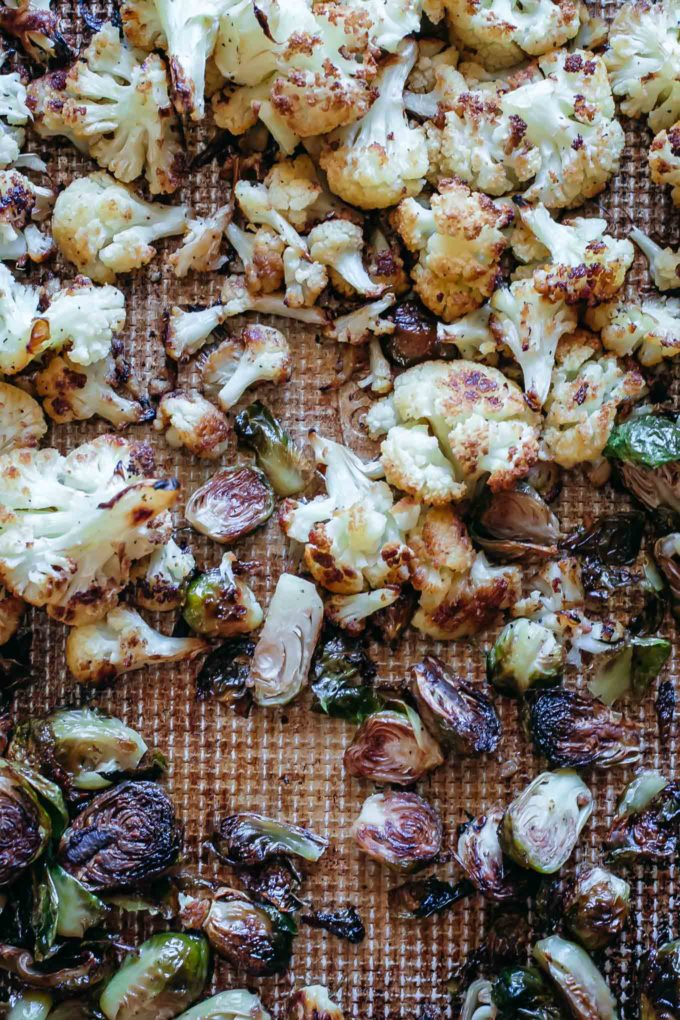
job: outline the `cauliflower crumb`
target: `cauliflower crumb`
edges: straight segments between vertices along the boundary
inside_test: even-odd
[[[600,332],[600,338],[604,347],[621,357],[635,355],[645,367],[659,365],[663,360],[676,357],[680,352],[680,299],[650,296],[637,303],[623,300],[611,303],[589,311],[586,316],[587,325]]]
[[[47,430],[47,426],[39,404],[28,394],[18,387],[0,380],[0,421],[2,421],[2,430],[0,434],[0,455],[8,453],[15,449],[36,447]]]
[[[230,433],[229,425],[224,414],[195,390],[178,390],[164,395],[159,404],[154,426],[157,431],[164,431],[166,442],[173,448],[186,447],[192,454],[203,459],[214,460],[222,456],[227,450]]]

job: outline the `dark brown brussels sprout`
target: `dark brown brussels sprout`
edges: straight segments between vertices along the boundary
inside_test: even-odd
[[[12,882],[44,853],[52,835],[52,821],[50,813],[39,792],[35,780],[41,781],[41,777],[4,759],[0,759],[0,887]],[[40,785],[48,782],[43,779]]]
[[[500,720],[490,699],[473,685],[449,671],[442,661],[436,657],[428,655],[418,664],[411,669],[410,688],[426,725],[435,733],[443,746],[463,755],[468,755],[491,752],[498,746],[501,730]]]
[[[424,918],[442,913],[460,900],[475,894],[475,887],[466,878],[453,885],[432,875],[423,879],[412,879],[401,885],[391,889],[388,896],[390,909],[397,916],[407,918]]]
[[[254,451],[258,466],[266,475],[276,494],[280,496],[292,496],[304,490],[311,479],[315,471],[314,459],[307,451],[299,448],[266,406],[257,400],[235,417],[235,430],[241,441]]]
[[[270,904],[282,913],[295,913],[303,904],[296,894],[302,883],[302,876],[289,859],[273,858],[259,866],[242,870],[239,875],[241,883],[254,899]]]
[[[408,367],[433,356],[437,343],[437,327],[434,318],[420,303],[405,301],[396,306],[390,316],[395,326],[394,330],[386,339],[386,351],[390,359],[401,367]]]
[[[504,968],[493,983],[491,998],[500,1015],[504,1017],[531,1018],[531,1020],[564,1020],[564,1015],[552,991],[536,969],[516,966]],[[477,1020],[481,1020],[481,1016],[474,1015]]]
[[[663,744],[667,745],[670,741],[673,722],[675,713],[676,699],[674,684],[672,680],[665,680],[659,684],[655,705],[660,736]]]
[[[539,460],[529,471],[525,477],[526,484],[530,486],[548,503],[553,503],[560,493],[562,488],[562,470],[555,462]]]
[[[606,564],[613,565],[628,565],[634,562],[640,550],[645,524],[645,514],[640,511],[630,511],[601,517],[588,528],[579,530],[559,543],[561,550],[573,555],[580,555],[593,557]]]
[[[664,510],[670,511],[671,515],[680,513],[680,462],[676,461],[653,468],[647,467],[640,464],[626,463],[621,466],[620,471],[623,483],[636,499],[648,509],[659,513]]]
[[[267,904],[257,903],[244,893],[237,890],[223,887],[213,891],[201,888],[196,895],[180,893],[181,921],[186,928],[202,930],[216,953],[237,968],[255,976],[268,976],[287,969],[292,951],[292,943],[297,930],[293,919]]]
[[[526,894],[527,876],[510,861],[504,858],[500,842],[499,829],[503,819],[503,810],[493,810],[487,815],[483,815],[459,826],[456,858],[475,888],[486,898],[498,902],[515,900]]]
[[[444,760],[439,746],[423,724],[418,714],[405,703],[397,702],[394,707],[387,708],[371,715],[364,720],[344,754],[344,766],[351,775],[375,781],[407,786],[421,779],[426,773],[442,764]]]
[[[530,868],[543,874],[554,874],[565,864],[575,847],[581,832],[593,811],[593,798],[591,792],[575,772],[565,769],[541,774],[518,795],[505,812],[500,836],[503,849],[520,866]]]
[[[626,787],[619,801],[607,841],[608,857],[611,862],[627,862],[646,861],[660,865],[669,864],[677,857],[680,834],[680,784],[669,783],[658,772],[648,771],[640,774]]]
[[[303,988],[296,992],[290,997],[286,1009],[286,1020],[343,1020],[344,1015],[341,1009],[331,1000],[325,987],[320,985],[315,985]]]
[[[250,467],[222,468],[206,483],[194,492],[187,502],[185,512],[186,520],[199,532],[222,544],[233,543],[266,522],[273,512],[275,505],[274,493],[265,475],[259,470]]]
[[[472,511],[470,523],[470,535],[474,543],[493,558],[498,558],[504,562],[520,561],[525,562],[554,558],[557,553],[557,544],[560,534],[558,519],[541,496],[526,483],[519,483],[515,489],[492,493],[486,489]]]
[[[361,943],[365,937],[365,928],[359,914],[355,908],[351,906],[347,908],[333,911],[316,911],[301,916],[301,921],[311,927],[327,931],[337,937],[355,944]]]
[[[305,828],[280,822],[258,814],[243,812],[226,817],[220,824],[213,838],[213,845],[220,858],[232,866],[247,867],[258,865],[275,856],[298,856],[309,862],[317,862],[328,846],[328,842]]]
[[[663,944],[657,949],[652,949],[643,960],[641,976],[640,1020],[675,1020],[680,1014],[680,939]]]
[[[487,654],[487,679],[502,693],[514,696],[521,696],[531,689],[550,687],[560,682],[565,664],[565,650],[549,628],[538,622],[523,618],[518,618],[507,623],[500,632],[492,648]]]
[[[416,794],[390,790],[369,796],[364,802],[360,814],[352,826],[352,832],[359,849],[378,862],[399,871],[407,873],[419,869],[432,862],[440,852],[442,840],[442,822],[438,811]]]
[[[399,596],[391,605],[379,610],[370,617],[371,630],[386,644],[393,645],[397,643],[414,616],[418,602],[418,594],[411,586],[403,586]]]
[[[552,766],[574,768],[593,765],[603,768],[632,764],[639,760],[643,746],[640,732],[634,721],[626,719],[597,700],[584,697],[573,691],[558,687],[533,696],[529,713],[530,729],[537,751],[545,756]]]
[[[226,641],[208,655],[196,678],[196,691],[198,700],[206,700],[210,698],[232,706],[238,715],[247,715],[252,705],[252,699],[246,684],[250,673],[250,665],[255,647],[254,642],[246,638],[235,638]]]
[[[230,552],[223,556],[219,566],[199,575],[189,584],[182,617],[193,631],[211,637],[232,637],[254,631],[263,621],[263,611],[250,588],[235,572],[235,557]]]
[[[549,979],[564,1002],[574,1020],[618,1020],[617,1005],[606,982],[583,948],[554,934],[536,943],[533,949],[533,956],[541,969]]]
[[[88,805],[73,821],[62,837],[58,851],[58,860],[64,870],[73,875],[90,891],[106,891],[133,886],[162,874],[176,862],[182,846],[182,831],[176,820],[172,803],[163,789],[152,781],[135,782],[129,781],[96,795]]]
[[[674,532],[657,540],[654,546],[654,558],[660,570],[668,583],[673,608],[676,615],[680,606],[680,533]]]
[[[630,885],[624,880],[601,867],[585,867],[577,870],[572,886],[568,892],[564,904],[564,920],[571,933],[591,952],[605,947],[619,935],[625,926],[630,910]]]
[[[361,640],[351,637],[344,631],[326,627],[323,632],[312,663],[312,688],[315,698],[314,709],[330,716],[358,723],[381,708],[382,700],[370,683],[376,673],[376,666],[369,656]]]
[[[95,987],[110,975],[113,967],[112,946],[108,940],[82,942],[70,941],[58,952],[45,961],[37,962],[28,950],[8,945],[0,945],[0,969],[6,970],[15,975],[27,986],[67,994],[78,993]]]

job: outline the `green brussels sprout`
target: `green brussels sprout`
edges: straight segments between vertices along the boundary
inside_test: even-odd
[[[640,758],[642,745],[638,727],[634,721],[623,717],[598,701],[584,697],[573,691],[560,687],[533,695],[529,713],[529,726],[537,751],[545,756],[553,767],[577,768],[592,765],[604,768],[635,763]]]
[[[641,979],[640,1020],[673,1020],[680,1015],[680,939],[667,943],[649,952],[643,961]]]
[[[227,552],[223,557],[219,566],[199,575],[189,585],[183,612],[184,620],[194,632],[212,637],[231,637],[253,631],[263,622],[263,611],[249,586],[234,573],[235,556]]]
[[[344,1015],[339,1006],[331,1000],[327,989],[319,984],[305,987],[292,994],[288,1001],[286,1008],[286,1020],[343,1020]]]
[[[55,891],[57,902],[57,911],[56,934],[63,937],[82,938],[89,929],[99,924],[108,913],[108,906],[90,891],[77,879],[55,863],[48,867],[49,875]]]
[[[659,865],[670,864],[676,857],[680,843],[680,784],[670,783],[656,771],[646,771],[637,776],[625,789],[619,801],[607,841],[608,857],[609,861],[648,861]]]
[[[370,683],[376,673],[376,667],[366,651],[361,641],[339,630],[325,628],[316,650],[312,665],[312,690],[315,697],[314,710],[323,712],[330,716],[358,724],[382,707],[382,700]]]
[[[216,472],[209,481],[194,492],[187,502],[185,509],[185,517],[195,530],[222,544],[231,544],[264,524],[271,516],[275,507],[275,497],[270,483],[262,472],[250,467],[223,468]]]
[[[615,1000],[606,982],[584,949],[574,943],[555,935],[537,942],[533,949],[533,955],[540,968],[550,980],[567,1006],[574,1020],[619,1020]]]
[[[15,1000],[5,1015],[6,1020],[46,1020],[51,1014],[53,1000],[50,994],[38,991],[21,993]]]
[[[504,563],[518,561],[529,562],[556,557],[559,534],[559,521],[542,497],[528,484],[521,482],[513,489],[492,493],[486,487],[481,497],[473,507],[470,522],[470,535],[476,545],[493,558],[500,558]]]
[[[181,1013],[177,1020],[270,1020],[270,1015],[264,1008],[259,998],[247,990],[239,989],[222,992],[192,1007],[185,1012]]]
[[[232,866],[249,867],[260,864],[274,856],[298,856],[309,862],[317,862],[328,847],[328,841],[299,826],[286,824],[259,814],[243,812],[226,817],[220,824],[213,838],[213,845],[220,858]]]
[[[58,788],[39,774],[16,763],[0,758],[0,830],[4,834],[0,846],[0,886],[4,886],[13,881],[41,856],[47,848],[52,838],[58,839],[68,817],[62,795]]]
[[[171,1020],[198,998],[207,980],[209,959],[209,949],[205,938],[199,935],[169,932],[163,932],[152,936],[140,946],[136,953],[128,955],[119,970],[109,981],[101,995],[99,1005],[107,1020]]]
[[[500,832],[503,849],[516,863],[544,874],[553,874],[561,868],[573,852],[581,832],[593,810],[592,793],[575,772],[564,768],[554,772],[545,772],[532,781],[515,799],[506,810]]]
[[[258,466],[267,476],[276,494],[280,496],[291,496],[303,491],[313,476],[315,466],[313,458],[297,446],[268,408],[259,401],[255,401],[235,417],[235,430],[240,440],[254,451]]]
[[[512,695],[521,696],[531,689],[549,687],[559,683],[562,677],[565,663],[564,647],[558,642],[551,630],[536,621],[520,618],[508,623],[501,631],[493,647],[487,654],[487,679],[501,692]]]
[[[555,1000],[555,996],[540,974],[535,968],[521,967],[508,967],[503,969],[493,983],[492,994],[493,1002],[503,1017],[530,1017],[534,1020],[562,1020],[563,1012]]]
[[[657,676],[671,654],[671,643],[664,638],[632,636],[610,654],[601,657],[599,666],[588,687],[592,694],[607,705],[611,705],[629,692],[635,700],[641,700],[647,692],[650,684]]]
[[[564,903],[564,919],[571,933],[591,952],[603,948],[615,939],[624,928],[630,911],[630,886],[625,880],[600,867],[578,869]]]

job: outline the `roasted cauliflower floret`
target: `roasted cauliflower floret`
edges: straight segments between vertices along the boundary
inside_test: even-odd
[[[384,288],[373,281],[368,274],[363,264],[362,258],[364,247],[363,233],[360,227],[346,220],[334,219],[315,226],[308,236],[309,254],[312,260],[331,269],[334,277],[348,285],[351,293],[355,292],[363,296],[378,297]]]
[[[630,236],[647,258],[649,265],[649,270],[655,285],[660,291],[671,290],[680,288],[680,252],[674,252],[670,247],[662,248],[635,226],[631,231]]]
[[[184,233],[187,227],[188,211],[184,206],[170,206],[145,202],[132,189],[103,172],[98,172],[76,179],[61,192],[55,204],[52,226],[54,240],[65,258],[95,282],[111,283],[118,273],[126,273],[149,263],[157,253],[152,243],[161,238]]]
[[[589,327],[600,332],[601,342],[606,349],[621,357],[635,355],[643,366],[653,366],[680,354],[680,300],[650,296],[638,302],[628,302],[623,299],[588,311],[586,318]]]
[[[50,10],[50,0],[4,0],[0,13],[0,29],[18,40],[26,53],[32,60],[44,64],[54,60],[63,61],[68,59],[72,56],[70,48],[61,34],[58,14]]]
[[[214,396],[224,411],[228,410],[238,402],[248,388],[260,382],[285,383],[290,378],[292,367],[289,346],[283,334],[271,327],[254,325],[244,329],[240,334],[225,341],[204,360],[202,368],[203,383],[208,393]]]
[[[466,48],[477,52],[478,59],[489,69],[509,67],[525,59],[527,55],[535,56],[543,54],[563,45],[577,34],[580,25],[579,4],[574,0],[532,0],[528,3],[520,0],[444,0],[444,5],[455,39],[460,41]]]
[[[649,167],[652,181],[658,184],[672,186],[671,196],[674,204],[680,206],[680,119],[674,125],[667,130],[661,131],[654,139],[651,146],[649,156]]]
[[[320,164],[327,175],[330,188],[344,200],[364,209],[386,208],[397,204],[401,199],[418,194],[424,186],[428,165],[425,131],[420,127],[411,127],[405,115],[403,95],[407,78],[416,61],[417,47],[412,40],[401,45],[399,51],[383,69],[378,82],[379,96],[362,120],[338,131],[328,137],[319,157]]]
[[[273,207],[297,230],[304,233],[315,223],[314,210],[323,194],[323,189],[312,161],[308,155],[301,155],[293,159],[283,160],[273,165],[264,180]]]
[[[2,426],[0,433],[0,456],[16,449],[36,447],[47,430],[47,426],[39,404],[28,394],[21,389],[0,380],[0,419]]]
[[[328,276],[325,266],[319,263],[289,247],[285,249],[283,256],[284,278],[286,290],[285,295],[286,304],[293,308],[312,307],[328,284]],[[343,264],[347,263],[347,255],[342,255]],[[340,257],[336,252],[335,259],[340,261]]]
[[[36,392],[42,400],[43,408],[50,418],[60,424],[88,419],[96,415],[119,428],[143,422],[153,415],[153,410],[138,401],[125,396],[119,391],[129,379],[129,365],[120,357],[110,356],[86,366],[76,364],[66,356],[55,356],[36,374],[35,381]]]
[[[5,167],[17,160],[25,139],[25,125],[31,120],[31,113],[27,105],[27,91],[17,71],[0,75],[0,166]],[[0,65],[5,62],[5,52],[0,48]]]
[[[368,13],[371,21],[371,39],[376,46],[389,52],[394,52],[405,37],[417,33],[420,29],[420,25],[423,9],[423,0],[345,0],[348,6]]]
[[[477,480],[484,474],[489,474],[488,483],[493,490],[510,488],[517,479],[524,476],[538,457],[537,416],[528,407],[519,388],[495,368],[464,361],[431,361],[410,368],[395,379],[393,396],[373,406],[366,417],[369,433],[375,437],[387,427],[387,459],[383,462],[387,480],[408,492],[417,493],[424,502],[434,493],[437,503],[444,501],[436,490],[431,493],[423,486],[423,470],[407,451],[405,459],[397,460],[398,439],[391,441],[392,432],[403,425],[427,423],[442,453],[452,468],[453,478],[446,477],[446,487],[451,499],[460,500],[470,495]],[[439,467],[437,478],[443,483],[443,469],[431,443],[427,445],[432,463]],[[424,437],[417,433],[419,445],[424,446]]]
[[[284,280],[284,268],[283,255],[286,250],[296,255],[295,249],[289,248],[278,234],[268,226],[262,226],[253,233],[244,230],[235,223],[230,223],[225,234],[235,250],[242,264],[248,289],[253,294],[270,293],[280,290]]]
[[[394,223],[409,250],[418,255],[418,261],[411,271],[415,289],[425,305],[447,323],[483,305],[485,299],[493,293],[500,275],[500,258],[508,242],[502,231],[512,220],[512,209],[497,206],[488,196],[472,191],[460,181],[448,180],[440,182],[439,193],[431,196],[429,209],[410,198],[403,201],[394,213]]]
[[[195,571],[196,563],[190,549],[183,549],[178,546],[174,539],[170,538],[168,542],[154,550],[150,556],[135,563],[131,572],[133,600],[135,604],[147,610],[161,612],[179,609],[183,604],[189,580]]]
[[[252,224],[268,227],[276,233],[286,245],[301,252],[307,252],[307,244],[298,232],[275,207],[265,184],[254,183],[242,180],[235,185],[234,194],[243,214]]]
[[[0,170],[0,259],[14,261],[22,265],[28,260],[39,263],[53,254],[54,246],[51,236],[42,233],[37,224],[46,220],[49,216],[56,196],[52,189],[36,185],[24,175],[15,170]]]
[[[168,257],[168,262],[176,277],[183,278],[190,272],[212,272],[221,268],[228,259],[221,252],[224,235],[231,218],[232,212],[230,205],[225,205],[206,217],[188,219],[187,232],[180,247]]]
[[[63,456],[55,449],[16,450],[0,458],[0,582],[12,593],[35,606],[44,606],[51,617],[73,625],[99,619],[116,603],[119,594],[128,583],[131,563],[149,554],[170,537],[167,511],[177,500],[178,482],[150,477],[154,468],[151,447],[105,434]]]
[[[596,461],[604,449],[614,424],[617,410],[621,404],[639,399],[646,391],[644,380],[638,371],[626,369],[616,356],[603,351],[597,337],[585,330],[579,330],[570,336],[563,338],[558,347],[550,391],[545,406],[546,416],[543,437],[549,458],[564,468],[571,468],[580,463]],[[600,316],[604,305],[588,314]]]
[[[623,97],[621,108],[627,116],[636,117],[647,115],[650,126],[655,133],[672,126],[680,117],[680,20],[677,0],[663,0],[653,3],[648,0],[634,0],[619,7],[610,29],[609,45],[604,57],[609,72],[614,96]]]
[[[381,459],[387,477],[391,484],[415,497],[422,502],[438,506],[460,497],[461,486],[457,480],[453,467],[441,451],[436,437],[430,434],[427,425],[396,426],[391,428],[381,446]]]
[[[490,327],[491,309],[489,303],[450,324],[438,323],[437,328],[437,337],[440,353],[445,354],[448,347],[453,346],[460,357],[468,361],[484,361],[488,364],[496,364],[499,345]]]
[[[216,407],[195,390],[179,390],[164,395],[159,403],[154,426],[158,431],[164,431],[166,441],[172,448],[179,448],[183,446],[196,456],[204,459],[215,460],[222,456],[227,450],[230,431],[226,416]]]

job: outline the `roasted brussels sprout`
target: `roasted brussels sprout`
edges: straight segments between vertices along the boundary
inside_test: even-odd
[[[674,460],[653,469],[637,463],[623,463],[620,468],[621,480],[630,493],[648,510],[652,510],[660,528],[664,520],[673,526],[680,511],[680,461]]]
[[[56,899],[56,913],[55,934],[67,938],[83,938],[89,929],[99,924],[107,916],[108,906],[84,886],[81,882],[58,865],[52,864],[47,868]]]
[[[390,889],[388,896],[390,908],[396,916],[408,918],[424,918],[444,912],[460,900],[474,894],[476,888],[465,878],[454,885],[432,875],[423,879],[412,879],[399,886]]]
[[[330,716],[344,719],[358,724],[371,714],[381,709],[382,701],[370,683],[376,673],[376,666],[367,653],[362,642],[340,630],[326,628],[323,632],[312,663],[312,679],[311,687],[315,697],[314,709]]]
[[[195,561],[191,550],[180,548],[172,537],[168,542],[156,548],[152,554],[136,562],[131,569],[132,589],[132,597],[135,605],[153,612],[168,612],[180,609],[184,601],[187,586],[190,578],[195,570]]]
[[[258,814],[243,812],[226,817],[221,823],[213,839],[213,845],[220,858],[232,866],[247,867],[258,865],[275,856],[296,856],[310,862],[318,861],[328,846],[328,841],[301,827],[284,823]]]
[[[673,611],[677,617],[680,609],[680,532],[673,532],[657,540],[654,546],[654,557],[659,569],[668,583]]]
[[[182,617],[193,631],[211,637],[231,637],[253,631],[262,623],[263,612],[251,589],[241,578],[237,577],[234,569],[235,559],[234,554],[227,553],[223,557],[219,566],[199,575],[189,584]]]
[[[176,1020],[271,1020],[270,1014],[265,1010],[259,998],[245,989],[238,989],[222,992],[192,1007],[178,1016]]]
[[[261,865],[241,870],[239,876],[242,885],[255,900],[270,904],[282,913],[295,913],[303,905],[297,894],[302,882],[302,875],[290,858],[272,858]]]
[[[500,740],[501,724],[493,705],[485,694],[467,681],[449,671],[441,660],[429,655],[410,670],[410,690],[415,699],[421,716],[428,727],[438,738],[443,747],[462,755],[478,754],[495,750]]]
[[[207,980],[209,957],[207,941],[200,935],[169,932],[163,932],[152,936],[140,946],[136,953],[129,955],[101,994],[99,1005],[107,1020],[170,1020],[199,997]]]
[[[305,987],[293,993],[288,1002],[286,1009],[286,1020],[343,1020],[344,1015],[341,1009],[330,999],[327,989],[319,984]]]
[[[272,975],[286,969],[291,958],[293,938],[298,931],[292,919],[269,905],[255,902],[243,892],[224,887],[215,891],[199,888],[196,895],[180,893],[180,919],[186,928],[202,930],[217,954],[228,961],[236,968],[254,976]]]
[[[672,680],[665,680],[659,684],[655,704],[660,738],[663,744],[668,744],[671,738],[671,733],[673,721],[675,715],[676,699],[674,684]]]
[[[565,664],[565,650],[547,627],[538,622],[519,617],[505,625],[487,656],[487,679],[501,692],[512,695],[521,696],[531,689],[550,687],[560,682]]]
[[[417,794],[389,790],[369,796],[364,802],[360,814],[352,826],[352,833],[359,849],[378,862],[399,871],[407,873],[418,869],[433,861],[441,850],[442,836],[442,822],[438,811]]]
[[[435,319],[421,304],[411,301],[398,303],[389,316],[394,324],[394,329],[386,338],[386,350],[389,357],[399,367],[408,367],[433,356],[437,345],[437,328]]]
[[[545,756],[553,767],[577,768],[593,765],[603,768],[632,764],[639,760],[643,746],[639,729],[633,720],[626,719],[597,700],[583,697],[576,692],[559,687],[536,695],[532,700],[529,715],[530,729],[537,751]]]
[[[374,613],[370,619],[371,629],[381,641],[389,645],[395,645],[401,637],[405,629],[409,626],[417,608],[418,600],[418,595],[412,587],[406,585],[401,588],[399,596],[392,604]]]
[[[6,1011],[0,1007],[0,1015],[8,1020],[46,1020],[51,1013],[53,1002],[53,998],[49,993],[36,991],[28,991],[16,996],[11,1006],[8,1006]]]
[[[634,562],[640,550],[645,524],[645,514],[640,511],[630,511],[601,517],[589,528],[581,529],[561,542],[559,547],[569,554],[595,557],[603,563],[611,565],[627,565]]]
[[[563,768],[554,772],[547,772],[538,776],[518,795],[505,812],[501,831],[501,843],[504,851],[521,866],[546,874],[552,874],[559,870],[572,854],[581,832],[593,810],[592,793],[575,772]]]
[[[614,998],[604,979],[584,949],[574,943],[555,935],[537,942],[533,949],[533,955],[540,968],[548,977],[567,1006],[574,1020],[618,1020],[618,1014]]]
[[[532,1020],[563,1020],[563,1013],[556,1001],[553,993],[536,968],[516,967],[505,967],[493,983],[492,994],[492,1001],[499,1011],[499,1015],[505,1017],[532,1018]]]
[[[680,1013],[680,939],[664,944],[648,953],[643,961],[641,977],[640,1020],[674,1020]]]
[[[238,540],[266,522],[272,514],[275,506],[275,497],[270,483],[262,472],[250,467],[222,468],[206,483],[194,492],[187,502],[185,509],[185,517],[195,530],[222,544],[229,544]]]
[[[315,911],[310,914],[301,915],[301,921],[311,927],[327,931],[337,937],[355,944],[359,944],[364,940],[366,932],[360,916],[356,909],[351,906],[344,909],[332,911]]]
[[[254,642],[246,638],[229,639],[212,651],[206,658],[196,678],[196,693],[199,700],[214,698],[218,701],[231,705],[238,714],[248,714],[252,700],[247,684],[250,673],[250,665],[255,647]]]
[[[172,803],[162,788],[153,782],[144,781],[138,782],[128,781],[95,796],[81,813],[77,815],[62,837],[58,851],[58,861],[65,870],[76,877],[89,891],[100,892],[133,886],[162,874],[177,861],[182,845],[182,832],[176,821]]]
[[[459,1020],[493,1020],[497,1017],[498,1011],[493,1001],[493,985],[488,979],[477,979],[468,988],[465,995]]]
[[[519,483],[515,489],[492,493],[486,488],[471,512],[470,535],[474,543],[490,556],[506,562],[532,562],[537,560],[554,558],[557,553],[557,542],[560,536],[559,521],[543,499],[532,487],[525,483]]]
[[[311,480],[315,469],[314,459],[306,451],[299,448],[266,406],[257,400],[235,417],[235,430],[240,439],[254,451],[258,466],[266,475],[277,496],[291,496],[303,491]]]
[[[584,867],[577,870],[573,883],[566,896],[564,903],[564,920],[569,930],[590,952],[604,948],[618,936],[625,926],[630,910],[630,886],[625,880],[600,867]]]
[[[418,714],[409,706],[402,702],[392,702],[392,706],[371,715],[364,720],[344,754],[344,766],[350,774],[358,777],[402,786],[406,786],[419,780],[429,771],[441,765],[444,759],[439,746],[423,724]]]
[[[4,759],[0,759],[0,858],[0,887],[12,882],[45,852],[53,834],[53,821],[51,811],[42,794],[42,786],[48,782],[31,771],[15,765]],[[60,795],[55,786],[52,792],[55,797]],[[62,814],[67,815],[64,805]]]
[[[110,976],[112,968],[112,947],[109,939],[99,940],[67,941],[59,951],[43,962],[38,962],[28,950],[10,945],[0,945],[0,968],[15,974],[24,984],[30,987],[53,991],[60,994],[74,994],[93,988]]]
[[[680,835],[680,784],[668,783],[664,777],[653,771],[646,771],[637,776],[626,788],[619,800],[607,841],[608,857],[611,862],[627,862],[646,861],[660,865],[669,864],[677,857]]]
[[[668,640],[658,637],[643,637],[631,636],[610,653],[603,655],[593,678],[588,685],[592,694],[606,705],[611,705],[629,692],[636,701],[642,699],[647,692],[650,684],[656,677],[671,654],[671,645]]]
[[[489,814],[475,818],[459,826],[456,859],[473,885],[484,897],[494,901],[501,902],[519,898],[526,893],[526,873],[521,872],[512,862],[504,859],[499,836],[499,828],[503,819],[503,811],[493,809]]]

